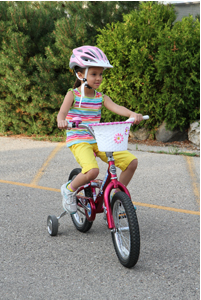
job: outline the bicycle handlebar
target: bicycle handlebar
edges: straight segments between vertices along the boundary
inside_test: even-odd
[[[135,120],[135,118],[130,118],[125,121],[126,122],[134,122]],[[143,120],[148,120],[149,118],[148,114],[147,116],[146,114],[144,117],[143,115]]]
[[[74,126],[72,125],[73,123],[76,124],[76,127],[90,128],[86,125],[80,124],[82,121],[82,119],[78,117],[76,117],[74,118],[68,122],[68,128],[72,128]],[[130,118],[125,121],[126,122],[134,122],[135,120],[135,118]],[[146,114],[144,117],[143,115],[143,120],[148,120],[149,118],[148,114],[147,116]]]
[[[73,118],[70,122],[70,124],[68,121],[68,128],[73,128],[73,127],[73,123],[76,124],[74,127],[84,128],[87,129],[94,138],[95,140],[95,136],[92,127],[91,129],[88,125],[80,124],[82,121],[82,119],[78,117]],[[126,122],[132,122],[132,124],[135,120],[134,118],[130,118],[125,121]],[[146,114],[144,117],[143,115],[143,120],[148,120],[149,118],[148,114],[147,116]]]

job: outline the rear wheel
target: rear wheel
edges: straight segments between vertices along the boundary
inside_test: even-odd
[[[77,230],[84,233],[91,229],[93,222],[88,221],[88,220],[85,213],[85,209],[77,205],[78,209],[76,213],[71,215],[72,220]],[[72,170],[69,176],[69,180],[73,180],[81,171],[80,167]],[[79,193],[83,196],[89,197],[92,197],[92,193],[90,188],[89,187]]]
[[[121,264],[126,267],[129,268],[133,267],[137,262],[139,257],[140,249],[140,238],[139,227],[136,212],[130,199],[128,195],[123,192],[118,192],[114,194],[111,204],[112,213],[116,229],[116,231],[112,233],[112,238],[115,250]]]

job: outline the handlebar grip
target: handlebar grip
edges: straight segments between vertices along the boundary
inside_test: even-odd
[[[79,127],[79,124],[82,123],[82,118],[78,117],[74,117],[73,119],[68,121],[68,124],[72,123],[71,127],[70,124],[68,127],[72,128]]]
[[[135,120],[135,118],[130,118],[125,121],[126,122],[134,122]],[[144,117],[143,115],[143,120],[148,120],[149,118],[148,114],[147,116],[146,114]]]
[[[134,122],[136,120],[134,118],[130,118],[125,121],[126,122]]]

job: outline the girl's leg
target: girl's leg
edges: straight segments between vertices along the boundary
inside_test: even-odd
[[[99,172],[98,164],[94,155],[94,148],[95,144],[81,143],[76,145],[75,145],[70,148],[75,158],[82,168],[82,173],[80,173],[75,177],[71,183],[71,187],[74,191],[75,190],[81,186],[93,180],[98,176]]]
[[[99,169],[95,168],[94,168],[90,170],[84,174],[82,173],[80,173],[75,177],[71,183],[71,188],[72,186],[75,190],[81,186],[87,183],[91,180],[93,180],[97,177],[99,173]]]
[[[115,165],[124,171],[120,174],[119,181],[126,186],[128,185],[134,174],[136,169],[137,169],[138,161],[136,157],[128,151],[121,151],[117,152],[114,152],[113,154],[115,161]],[[107,158],[105,152],[100,152],[97,147],[96,152],[97,156],[101,158],[101,160],[106,162],[107,164]],[[125,168],[126,166],[126,170]]]
[[[134,174],[136,169],[137,169],[138,161],[139,160],[135,159],[131,161],[131,162],[125,170],[120,174],[119,181],[126,186],[128,185],[128,184],[132,178]]]
[[[120,175],[119,180],[120,182],[126,186],[128,185],[134,174],[136,169],[137,169],[138,161],[136,157],[128,151],[121,151],[117,152],[114,152],[113,154],[115,161],[115,165],[122,170],[123,170]],[[99,157],[104,161],[107,162],[107,158],[104,152],[99,152],[98,150],[97,155]]]
[[[85,184],[94,179],[98,176],[99,170],[98,165],[93,153],[93,146],[87,143],[79,143],[81,144],[74,145],[70,147],[70,149],[74,155],[78,163],[81,165],[82,169],[82,173],[79,173],[69,184],[69,182],[62,185],[61,189],[61,193],[63,197],[63,208],[71,214],[72,214],[76,213],[77,209],[76,198],[76,191],[80,186]]]

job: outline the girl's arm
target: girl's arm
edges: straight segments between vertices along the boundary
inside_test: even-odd
[[[66,117],[69,111],[70,107],[71,107],[74,100],[74,96],[72,91],[69,91],[66,95],[64,99],[63,104],[62,104],[59,112],[57,116],[57,124],[59,129],[67,129],[68,127],[68,123],[66,119]]]
[[[119,105],[112,101],[108,96],[104,95],[104,106],[111,111],[119,115],[124,116],[130,118],[135,118],[134,124],[139,124],[143,119],[143,118],[142,114],[138,114],[134,112],[133,112],[125,107]]]

